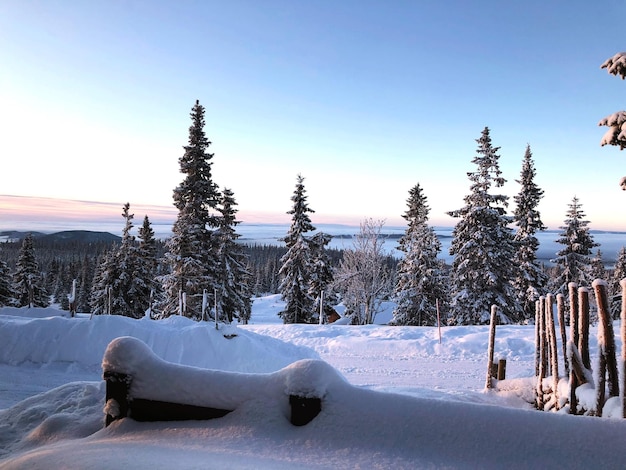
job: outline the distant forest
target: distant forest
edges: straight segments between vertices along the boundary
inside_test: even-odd
[[[106,232],[68,231],[51,234],[33,232],[35,258],[43,278],[45,287],[54,302],[60,304],[63,309],[69,309],[68,296],[72,289],[73,280],[77,280],[77,311],[86,313],[90,312],[89,300],[95,271],[104,254],[120,243],[121,237]],[[280,261],[287,251],[284,246],[264,245],[244,245],[249,261],[248,268],[251,275],[251,291],[256,296],[278,293]],[[15,268],[25,232],[4,232],[0,234],[10,239],[0,245],[0,260],[6,262],[11,272]],[[343,256],[344,250],[328,249],[327,252],[333,266],[338,266]],[[157,256],[160,261],[166,251],[164,240],[157,240]],[[388,265],[394,272],[397,260],[389,256]]]

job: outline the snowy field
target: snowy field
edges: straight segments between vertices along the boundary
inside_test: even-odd
[[[218,469],[341,468],[624,468],[626,420],[583,417],[533,411],[529,404],[534,368],[534,328],[530,326],[500,326],[496,334],[496,358],[507,358],[507,378],[498,392],[485,392],[488,327],[435,328],[328,325],[283,325],[276,314],[282,307],[278,295],[255,299],[250,326],[221,327],[177,317],[158,322],[110,316],[67,318],[62,311],[51,309],[0,309],[0,469],[214,468]],[[104,353],[109,363],[125,364],[160,380],[143,386],[150,398],[174,401],[183,392],[191,401],[208,406],[222,405],[235,411],[221,418],[207,421],[141,423],[123,418],[104,429],[105,386],[101,378]],[[299,428],[289,424],[287,392],[295,390],[322,396],[322,411],[312,422]],[[121,351],[107,345],[116,338],[128,336],[141,340],[140,346]],[[391,305],[377,320],[381,324],[389,318]],[[193,367],[175,368],[163,361]],[[145,343],[149,356],[141,356]],[[226,340],[225,333],[238,334]]]

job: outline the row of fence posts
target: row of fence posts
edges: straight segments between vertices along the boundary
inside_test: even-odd
[[[568,397],[559,397],[559,359],[557,347],[557,335],[554,318],[554,297],[551,293],[541,298],[536,302],[535,341],[536,345],[535,360],[536,385],[535,390],[535,404],[538,410],[560,409],[562,403],[569,401],[569,413],[576,414],[583,412],[601,417],[606,398],[621,396],[622,417],[626,417],[626,401],[623,396],[626,385],[626,374],[622,373],[621,382],[618,376],[618,363],[616,357],[615,338],[607,291],[607,283],[602,280],[594,280],[593,286],[598,312],[598,364],[594,382],[589,351],[589,334],[590,318],[589,289],[573,283],[568,284],[569,304],[569,341],[567,337],[565,301],[562,294],[556,295],[557,317],[559,323],[565,373],[569,380]],[[579,410],[576,389],[586,383],[592,384],[596,390],[595,410]],[[622,372],[626,359],[626,278],[620,284],[622,289],[621,320],[621,335],[622,345],[621,358]],[[552,379],[546,383],[547,378]]]

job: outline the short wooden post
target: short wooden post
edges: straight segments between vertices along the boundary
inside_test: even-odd
[[[501,359],[498,361],[497,374],[497,380],[505,380],[506,376],[506,359]]]
[[[105,427],[109,425],[113,421],[124,418],[128,416],[129,408],[129,390],[132,378],[126,374],[108,371],[104,371],[103,377],[106,382],[106,393],[105,400],[108,407],[110,404],[109,400],[114,400],[116,405],[115,413],[111,410],[108,411],[105,418]]]
[[[294,395],[289,395],[289,401],[291,408],[291,423],[296,426],[302,426],[307,424],[315,418],[321,412],[321,399],[314,397],[302,397]]]

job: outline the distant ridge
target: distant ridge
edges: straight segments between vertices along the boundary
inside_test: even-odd
[[[29,231],[4,231],[0,232],[0,240],[4,240],[14,242],[23,240],[30,232],[36,240],[48,242],[58,242],[63,243],[80,242],[89,243],[108,242],[112,243],[121,241],[121,237],[112,234],[108,232],[81,230],[70,230],[46,234],[41,232]]]
[[[70,231],[63,231],[45,235],[41,238],[47,242],[82,242],[86,243],[107,242],[119,242],[122,238],[107,232],[80,230],[74,230]]]

